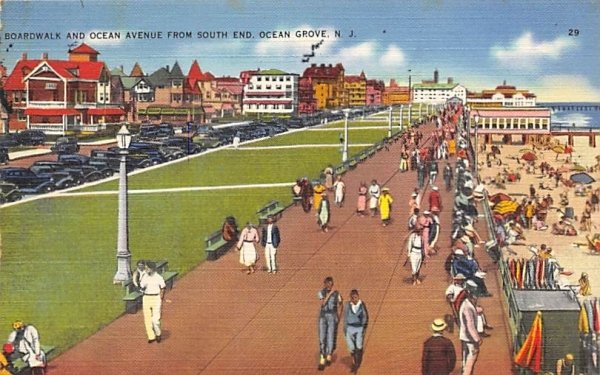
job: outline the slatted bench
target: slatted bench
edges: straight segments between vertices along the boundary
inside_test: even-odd
[[[23,375],[32,373],[28,363],[21,358],[16,358],[18,359],[13,360],[12,364],[15,371],[14,372],[15,375]],[[54,346],[45,345],[41,345],[41,348],[45,354],[47,359],[52,352],[56,349]]]
[[[334,171],[335,175],[343,175],[347,170],[347,165],[341,164],[334,168]]]
[[[229,242],[223,239],[222,230],[218,230],[205,237],[205,249],[206,259],[210,261],[214,261],[218,259],[222,255],[230,249],[232,242]]]
[[[348,165],[348,169],[353,170],[351,169],[355,169],[358,164],[358,157],[353,157],[355,158],[350,159],[347,161]]]
[[[366,150],[361,151],[359,155],[358,156],[358,160],[361,162],[365,161],[368,157],[368,150],[364,149]]]
[[[265,224],[270,216],[275,217],[273,218],[278,219],[281,217],[285,207],[283,207],[279,201],[273,200],[256,212],[259,218],[259,224]]]

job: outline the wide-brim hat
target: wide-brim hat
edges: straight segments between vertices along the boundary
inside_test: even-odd
[[[436,186],[432,186],[431,189],[435,191],[438,191],[438,187]]]
[[[466,280],[466,277],[461,273],[456,274],[453,278],[455,280]]]
[[[391,190],[387,187],[385,187],[380,190],[383,192],[388,192]]]
[[[432,330],[436,332],[440,332],[446,329],[447,327],[447,326],[446,322],[442,319],[439,318],[434,320],[431,326]]]
[[[431,213],[431,211],[427,210],[423,211],[423,214],[426,215],[430,215]]]
[[[462,249],[458,249],[458,247],[454,252],[454,254],[459,255],[465,255],[464,251]]]

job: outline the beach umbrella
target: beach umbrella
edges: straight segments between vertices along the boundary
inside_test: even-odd
[[[522,368],[528,369],[535,373],[541,372],[543,343],[542,330],[542,313],[538,311],[532,325],[528,335],[523,345],[517,353],[514,358],[515,363]]]
[[[502,201],[511,201],[512,199],[510,196],[504,193],[497,193],[489,197],[489,200],[495,204],[496,204]]]
[[[532,152],[526,152],[528,153],[524,153],[521,157],[521,159],[526,161],[531,162],[537,160],[537,156]]]
[[[570,169],[572,170],[570,171],[585,172],[587,170],[584,166],[575,163]]]
[[[494,205],[493,211],[496,213],[503,215],[516,212],[519,207],[519,203],[512,201],[501,201]]]
[[[586,184],[590,184],[596,181],[595,180],[595,179],[588,174],[584,172],[579,172],[581,173],[576,173],[570,176],[570,180],[576,183]]]
[[[560,144],[553,147],[552,150],[553,151],[558,154],[562,154],[565,153],[565,146]]]

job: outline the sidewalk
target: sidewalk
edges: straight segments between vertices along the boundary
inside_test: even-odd
[[[51,362],[48,371],[63,374],[109,373],[114,374],[234,374],[249,373],[272,374],[298,374],[317,373],[318,345],[317,325],[318,305],[317,293],[325,276],[333,276],[336,286],[347,302],[350,289],[357,288],[369,310],[370,321],[366,336],[362,374],[420,374],[422,343],[429,337],[431,321],[450,312],[443,295],[449,281],[443,267],[450,243],[451,196],[443,190],[442,232],[440,238],[441,254],[431,258],[423,269],[423,283],[419,286],[410,285],[410,267],[403,267],[405,252],[402,242],[406,235],[409,193],[416,184],[415,172],[398,173],[399,144],[393,144],[388,151],[381,151],[344,176],[346,187],[346,205],[342,208],[332,207],[332,227],[329,233],[319,232],[314,211],[306,215],[299,206],[287,209],[278,224],[283,238],[278,253],[280,271],[276,275],[263,272],[248,276],[241,271],[237,252],[230,252],[216,262],[204,262],[176,283],[175,288],[167,294],[163,310],[163,343],[147,345],[141,313],[123,316]],[[487,279],[488,287],[495,296],[481,301],[493,326],[492,337],[485,339],[476,368],[477,373],[509,374],[511,365],[506,324],[499,298],[501,293],[495,279],[495,272],[490,266]],[[383,228],[378,217],[359,217],[354,214],[359,181],[369,182],[374,178],[389,189],[395,200],[391,225]],[[349,374],[350,359],[340,326],[333,365],[324,372],[330,374]],[[457,353],[457,368],[453,374],[460,374],[460,345],[457,330],[448,335],[454,342]],[[479,251],[478,260],[486,267],[487,256]],[[424,126],[425,135],[433,128]],[[265,263],[261,253],[260,265]]]

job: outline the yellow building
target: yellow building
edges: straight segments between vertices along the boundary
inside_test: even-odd
[[[382,104],[385,105],[408,104],[410,101],[410,92],[408,86],[399,86],[394,79],[391,79],[389,86],[385,87],[383,92],[382,99]]]
[[[351,107],[362,107],[366,105],[366,101],[367,81],[363,71],[359,76],[346,76],[345,79],[344,85],[346,96],[347,101],[346,106]]]
[[[337,63],[334,67],[331,63],[327,65],[323,64],[319,65],[313,64],[303,72],[303,78],[308,79],[313,87],[313,92],[317,110],[338,108],[347,104],[346,99],[344,85],[344,69],[341,63]]]

